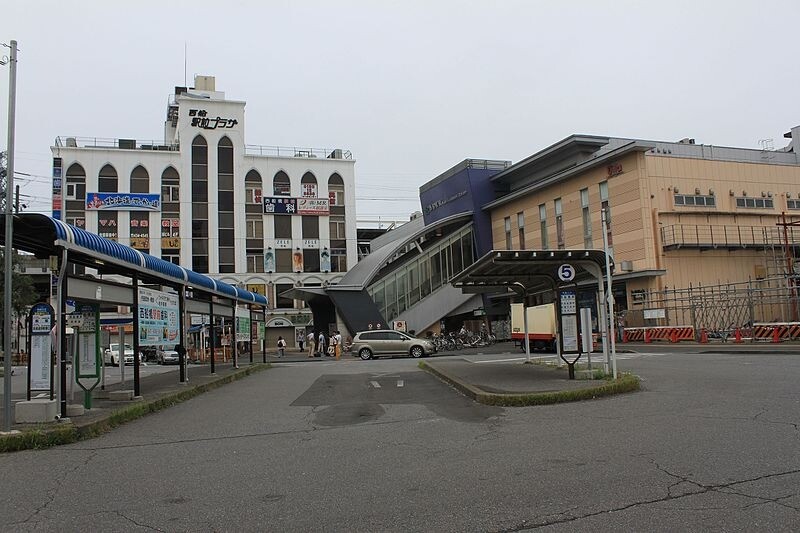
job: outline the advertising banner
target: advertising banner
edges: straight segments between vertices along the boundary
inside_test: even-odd
[[[293,215],[297,213],[297,199],[290,197],[264,197],[263,201],[264,211],[265,214],[270,214]]]
[[[313,215],[322,216],[329,215],[329,199],[325,198],[299,198],[297,201],[297,212],[301,215]]]
[[[249,342],[251,339],[251,322],[249,310],[236,308],[236,342]]]
[[[160,194],[132,193],[109,193],[87,192],[86,197],[86,210],[111,210],[120,211],[124,210],[145,211],[160,211],[161,207],[161,203]]]
[[[178,295],[144,288],[138,288],[138,308],[139,344],[144,346],[163,345],[173,345],[178,343],[179,330],[178,305]]]

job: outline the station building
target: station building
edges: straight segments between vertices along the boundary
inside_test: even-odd
[[[490,213],[494,249],[603,249],[602,208],[608,215],[606,237],[616,268],[613,287],[616,304],[627,326],[662,325],[699,321],[698,313],[705,313],[706,322],[797,321],[796,268],[800,237],[800,126],[784,135],[790,140],[787,147],[778,150],[722,147],[698,143],[693,139],[669,142],[573,134],[489,178],[500,194],[482,207]],[[743,297],[743,293],[764,294],[764,298]],[[723,290],[738,284],[741,290]],[[594,293],[587,292],[584,298],[590,300]]]
[[[605,237],[614,262],[613,291],[619,326],[688,325],[712,329],[750,322],[798,321],[798,288],[800,241],[800,126],[785,134],[790,143],[783,149],[730,148],[696,143],[693,138],[672,142],[574,134],[513,165],[506,161],[467,159],[420,187],[421,213],[371,242],[371,252],[336,285],[314,295],[318,303],[329,296],[351,332],[363,329],[370,323],[399,321],[419,333],[457,329],[464,323],[475,332],[478,322],[488,319],[499,338],[507,338],[510,294],[479,295],[463,294],[448,283],[453,276],[490,250],[604,249],[601,211],[607,214]],[[594,286],[578,289],[578,306],[592,309],[596,320],[598,303]],[[547,303],[551,294],[530,295],[528,305]]]
[[[280,296],[293,287],[321,287],[337,283],[357,260],[354,161],[349,150],[250,145],[245,140],[245,102],[228,99],[210,76],[196,76],[194,87],[176,87],[167,104],[163,141],[58,137],[51,149],[53,157],[53,216],[70,224],[267,297],[272,307],[267,325],[267,346],[273,346],[278,334],[291,340],[314,323],[305,303]],[[326,332],[337,327],[337,318],[332,312],[319,316],[315,328]]]

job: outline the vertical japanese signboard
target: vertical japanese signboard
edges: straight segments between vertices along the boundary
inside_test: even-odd
[[[54,310],[48,303],[38,303],[31,308],[28,318],[28,326],[31,333],[29,342],[28,379],[28,400],[32,391],[50,391],[52,397],[52,342],[51,333],[54,323]]]
[[[143,346],[166,345],[173,345],[178,343],[179,330],[178,295],[140,287],[138,291],[138,317],[139,329],[138,333],[139,344]]]
[[[78,317],[77,328],[78,332],[77,359],[74,358],[75,362],[76,378],[98,378],[100,366],[99,363],[98,340],[99,332],[99,307],[95,304],[84,304],[79,306],[75,313]]]
[[[251,339],[251,321],[249,309],[236,308],[236,342],[249,342]]]

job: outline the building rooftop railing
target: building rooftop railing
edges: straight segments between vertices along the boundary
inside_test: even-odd
[[[81,137],[75,136],[58,136],[55,140],[55,147],[114,149],[140,150],[161,151],[179,151],[179,145],[178,143],[169,144],[162,141],[114,138]]]
[[[717,248],[728,249],[781,247],[785,245],[785,241],[783,229],[778,227],[754,226],[706,225],[677,224],[661,227],[661,234],[662,246],[666,249],[674,249],[684,247],[710,249]],[[787,231],[789,246],[800,246],[800,228],[789,227]]]
[[[323,158],[330,159],[352,160],[352,154],[349,150],[322,148],[296,147],[287,147],[263,145],[245,145],[245,155],[256,156],[279,157]]]
[[[58,136],[55,140],[55,147],[136,150],[169,151],[179,151],[180,147],[178,143],[169,144],[162,141],[115,138],[81,137],[75,136]],[[245,145],[245,155],[255,156],[276,157],[313,158],[348,160],[353,160],[352,151],[340,149],[300,147],[289,147],[261,145]]]

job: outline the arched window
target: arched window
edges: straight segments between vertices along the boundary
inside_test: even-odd
[[[149,175],[147,171],[143,166],[140,165],[135,167],[130,176],[130,192],[135,193],[149,193]]]
[[[291,196],[291,186],[289,178],[287,174],[283,171],[279,171],[274,177],[273,182],[273,196]]]
[[[100,171],[98,177],[98,192],[118,192],[118,175],[114,167],[107,163]]]
[[[335,173],[330,176],[328,183],[329,197],[331,206],[339,206],[344,207],[345,203],[345,199],[344,195],[345,191],[343,179],[341,177],[338,173]]]
[[[206,141],[201,135],[197,135],[192,142],[191,190],[192,210],[192,270],[201,273],[209,273],[208,239],[210,238],[208,224],[208,146]]]
[[[225,135],[219,140],[217,148],[218,176],[218,240],[219,273],[235,273],[234,231],[235,227],[234,216],[234,186],[233,182],[234,168],[234,150],[232,141]]]
[[[85,200],[86,196],[86,174],[84,169],[79,163],[73,163],[67,170],[65,177],[66,179],[66,189],[64,195],[65,199],[70,200]]]
[[[330,204],[329,230],[331,249],[331,271],[336,272],[343,272],[347,271],[347,252],[344,183],[342,177],[337,173],[333,173],[328,180],[328,196]]]
[[[260,205],[262,201],[262,179],[260,174],[257,170],[253,169],[245,175],[245,200],[246,204],[254,205]]]
[[[310,172],[306,172],[303,176],[301,180],[301,196],[314,198],[318,197],[317,181],[315,176]]]

